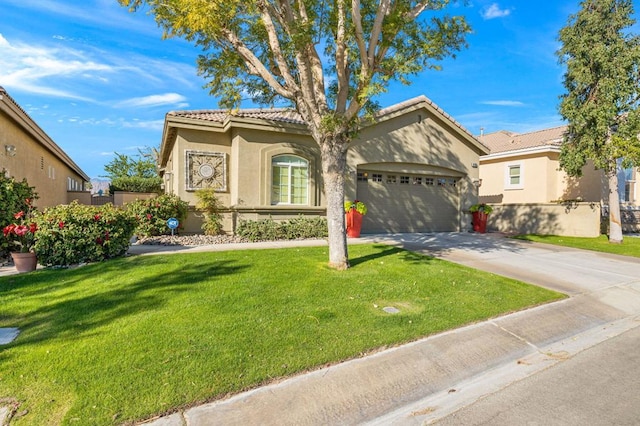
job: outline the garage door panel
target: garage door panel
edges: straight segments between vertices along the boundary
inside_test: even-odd
[[[357,183],[357,198],[365,203],[368,208],[368,212],[363,219],[362,233],[428,232],[454,231],[458,229],[458,213],[459,198],[457,188],[453,186],[438,186],[436,180],[433,185],[415,184],[412,178],[408,184],[394,183],[387,183],[386,179],[382,182],[375,182],[370,180]],[[420,181],[425,182],[424,178]]]

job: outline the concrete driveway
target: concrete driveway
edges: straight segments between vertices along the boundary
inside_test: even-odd
[[[640,259],[630,258],[512,240],[493,234],[437,233],[429,234],[368,235],[349,243],[380,242],[390,244],[567,293],[571,297],[562,301],[516,313],[434,336],[400,347],[305,374],[219,401],[190,409],[155,421],[153,425],[242,425],[397,424],[408,425],[429,423],[445,417],[485,396],[565,361],[590,348],[638,327],[640,311]],[[279,245],[286,247],[295,242]]]

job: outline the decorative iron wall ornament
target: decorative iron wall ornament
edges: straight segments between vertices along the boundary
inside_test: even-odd
[[[186,190],[194,190],[208,188],[212,188],[216,191],[223,192],[227,190],[226,154],[218,152],[208,152],[202,151],[186,150]]]

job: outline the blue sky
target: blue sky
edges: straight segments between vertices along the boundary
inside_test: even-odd
[[[1,0],[0,5],[0,83],[58,145],[62,147],[87,174],[94,178],[104,174],[104,165],[112,160],[114,152],[135,156],[139,147],[160,145],[164,115],[171,110],[218,108],[217,101],[203,87],[206,82],[196,72],[195,61],[200,49],[180,39],[162,40],[161,31],[150,16],[140,12],[131,14],[114,0]],[[468,37],[469,47],[458,53],[456,59],[445,59],[442,71],[426,71],[414,77],[412,86],[393,85],[388,93],[377,98],[380,104],[385,107],[419,95],[426,95],[475,135],[482,127],[486,133],[503,129],[524,132],[563,124],[557,112],[558,96],[562,94],[562,70],[555,55],[558,31],[578,9],[579,1],[474,0],[465,5],[450,5],[449,13],[465,15],[475,32]]]

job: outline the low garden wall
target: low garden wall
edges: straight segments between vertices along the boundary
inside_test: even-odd
[[[509,233],[528,234],[554,235],[584,237],[597,237],[600,233],[601,214],[599,203],[575,202],[566,202],[564,203],[534,204],[490,204],[494,209],[488,218],[487,227],[489,231],[496,231]]]

